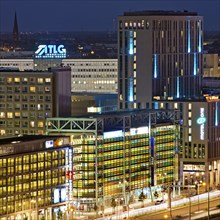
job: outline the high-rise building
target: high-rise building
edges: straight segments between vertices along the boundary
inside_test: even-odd
[[[52,69],[49,71],[23,71],[23,72],[4,69],[0,70],[0,134],[3,135],[32,134],[43,134],[45,131],[45,121],[47,117],[65,117],[71,115],[71,72],[69,67]]]
[[[118,87],[119,95],[118,104],[120,109],[147,108],[152,107],[152,100],[198,99],[201,95],[202,77],[202,67],[203,18],[194,12],[182,11],[141,11],[139,12],[126,12],[118,18]]]

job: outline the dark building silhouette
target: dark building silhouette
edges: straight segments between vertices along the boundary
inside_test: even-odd
[[[13,30],[13,40],[14,48],[18,46],[19,38],[19,30],[18,29],[17,16],[15,11],[14,21]]]

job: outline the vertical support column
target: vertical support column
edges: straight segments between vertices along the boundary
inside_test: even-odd
[[[205,175],[206,187],[206,191],[208,191],[210,186],[209,172],[209,162],[205,162]]]
[[[97,119],[95,122],[95,199],[96,207],[98,207],[98,153],[97,146],[98,146],[97,142],[97,138],[98,134],[96,133],[98,132]]]

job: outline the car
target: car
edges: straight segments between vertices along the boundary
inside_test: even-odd
[[[163,201],[163,199],[157,199],[155,203],[155,205],[158,205],[162,203]]]

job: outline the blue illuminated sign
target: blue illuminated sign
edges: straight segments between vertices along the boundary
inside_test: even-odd
[[[206,118],[204,117],[199,117],[197,120],[197,124],[201,125],[205,123],[206,122]]]
[[[66,58],[66,48],[65,50],[64,45],[39,45],[37,50],[35,52],[35,58],[47,59],[60,58]]]

